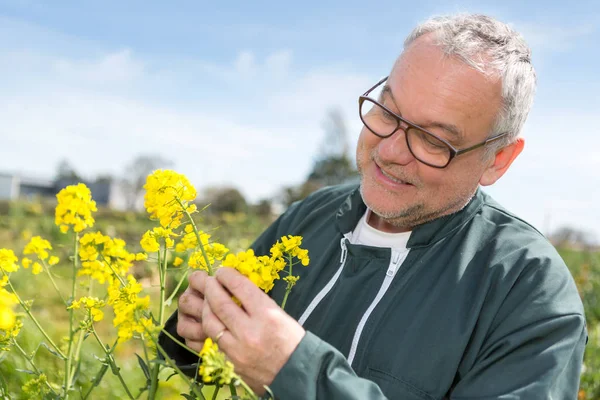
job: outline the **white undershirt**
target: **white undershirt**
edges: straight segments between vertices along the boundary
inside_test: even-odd
[[[397,250],[406,250],[406,246],[412,232],[390,233],[381,231],[376,229],[369,225],[367,221],[371,212],[369,208],[358,222],[352,234],[351,243],[377,247],[391,248]]]

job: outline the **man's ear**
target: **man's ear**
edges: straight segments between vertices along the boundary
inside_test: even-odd
[[[524,147],[524,139],[520,137],[511,144],[499,150],[489,164],[480,179],[480,185],[485,186],[491,185],[503,176],[513,162],[522,151]]]

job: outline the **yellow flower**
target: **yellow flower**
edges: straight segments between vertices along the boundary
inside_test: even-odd
[[[302,236],[296,236],[289,235],[281,237],[281,242],[279,241],[274,244],[271,249],[271,253],[272,257],[277,258],[282,258],[286,256],[295,257],[301,262],[303,266],[308,266],[310,261],[308,254],[308,250],[300,248],[300,246],[302,243]]]
[[[173,260],[173,265],[176,267],[178,267],[183,264],[184,260],[183,259],[179,257],[175,257],[174,262]]]
[[[113,270],[120,276],[124,277],[128,272],[135,260],[146,256],[142,253],[138,254],[130,253],[126,250],[126,244],[124,240],[116,238],[111,238],[99,232],[87,233],[80,238],[79,256],[82,261],[81,267],[78,272],[78,276],[83,276],[88,275],[103,285],[106,281],[111,282],[115,279]]]
[[[69,227],[73,227],[74,232],[80,232],[86,228],[93,226],[95,221],[91,213],[97,211],[96,204],[92,199],[91,192],[87,186],[80,182],[78,185],[70,185],[60,191],[57,195],[58,203],[55,210],[55,224],[60,227],[61,233],[66,233],[69,229]]]
[[[83,307],[88,311],[90,316],[93,321],[97,322],[102,320],[104,316],[102,309],[106,303],[102,300],[92,297],[83,297],[78,300],[72,302],[72,304],[66,309],[79,309]]]
[[[238,378],[234,371],[234,367],[232,363],[226,360],[225,355],[219,351],[218,345],[209,338],[207,338],[200,353],[202,360],[199,370],[199,374],[205,383],[215,382],[221,385],[228,385],[234,380]]]
[[[108,289],[108,293],[109,297],[108,304],[112,306],[115,316],[113,320],[113,324],[117,329],[118,338],[119,342],[123,342],[132,338],[135,333],[142,333],[152,325],[152,321],[148,318],[144,317],[140,317],[141,313],[149,310],[149,303],[150,299],[148,295],[140,299],[138,296],[143,287],[134,279],[133,275],[127,275],[127,284],[123,288],[118,280],[114,280]]]
[[[270,291],[274,285],[274,280],[279,279],[279,273],[285,266],[283,260],[265,256],[256,257],[252,249],[240,252],[236,255],[230,253],[221,264],[225,267],[230,267],[234,268],[247,277],[260,288],[266,292]]]
[[[49,265],[52,266],[58,264],[59,260],[59,258],[55,256],[51,256],[48,262]]]
[[[9,249],[2,248],[0,251],[0,269],[5,273],[14,272],[19,269],[19,265],[17,264],[18,260],[13,251]]]
[[[27,255],[32,254],[36,254],[40,260],[45,260],[50,256],[46,250],[52,250],[52,246],[51,246],[50,242],[44,239],[39,236],[34,236],[26,245],[24,249],[23,254]]]
[[[17,298],[14,294],[9,292],[1,286],[0,289],[0,330],[9,331],[15,324],[16,320],[16,316],[14,312],[14,307],[18,302]]]
[[[151,231],[145,232],[140,242],[143,249],[148,253],[158,252],[160,249],[160,245],[159,240],[160,238],[164,239],[165,244],[167,248],[172,248],[174,245],[174,241],[171,236],[177,236],[171,229],[167,229],[160,227],[156,227]]]
[[[29,268],[31,266],[32,260],[28,258],[24,257],[21,262],[22,262],[22,266],[25,268]]]
[[[35,276],[43,271],[43,269],[42,265],[38,262],[34,262],[32,266],[32,272]]]
[[[50,392],[50,390],[47,384],[47,378],[45,374],[40,374],[38,377],[30,380],[22,386],[23,393],[27,394],[29,398],[44,398],[44,395]]]
[[[146,191],[144,198],[144,205],[151,218],[159,220],[161,227],[175,229],[180,225],[185,209],[190,213],[196,212],[196,205],[190,204],[197,196],[196,190],[185,176],[177,173],[171,170],[157,170],[148,176],[144,188]]]
[[[12,327],[6,330],[0,329],[0,352],[4,351],[8,351],[11,343],[12,345],[12,339],[16,338],[20,332],[23,325],[21,320],[17,319],[14,323]]]
[[[216,260],[222,260],[229,251],[224,245],[216,242],[215,242],[204,245],[204,249],[209,262],[211,266],[213,265]],[[197,269],[208,270],[204,256],[201,250],[197,250],[191,254],[187,264],[192,268]]]

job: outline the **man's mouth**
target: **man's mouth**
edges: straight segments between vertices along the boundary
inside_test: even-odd
[[[413,184],[409,182],[398,178],[393,175],[392,175],[387,172],[376,163],[376,165],[378,169],[384,177],[393,183],[401,185],[411,185]]]

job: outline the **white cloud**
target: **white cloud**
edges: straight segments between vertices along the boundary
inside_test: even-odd
[[[565,51],[575,46],[578,40],[589,36],[598,31],[598,23],[576,21],[576,22],[570,25],[561,25],[549,23],[525,23],[517,24],[517,29],[523,36],[531,48],[535,50]]]
[[[62,58],[54,61],[53,66],[59,77],[67,80],[101,84],[128,83],[135,79],[140,78],[144,71],[144,67],[142,62],[134,57],[130,49],[124,49],[103,56],[99,59],[91,60],[74,61],[69,59]]]

